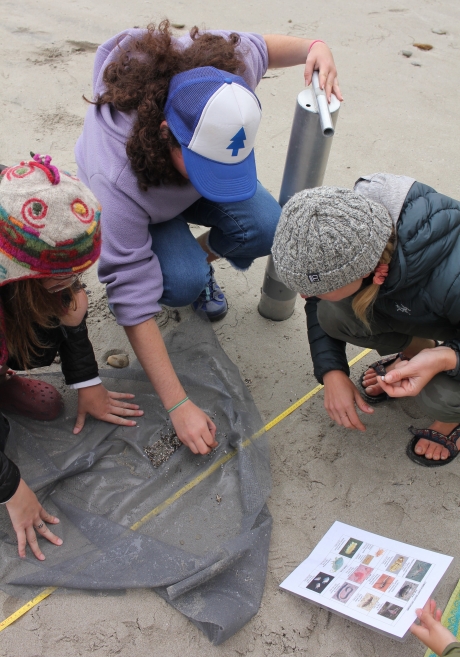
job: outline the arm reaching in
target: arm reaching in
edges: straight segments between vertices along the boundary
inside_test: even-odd
[[[140,324],[124,327],[133,348],[143,368],[166,409],[171,408],[185,398],[186,394],[174,370],[158,327],[152,318]],[[189,400],[171,412],[170,417],[178,438],[191,449],[194,454],[207,454],[218,445],[215,439],[216,427],[208,415]]]
[[[269,57],[269,68],[279,68],[305,64],[304,75],[306,86],[311,83],[313,71],[318,69],[320,86],[325,91],[329,103],[333,92],[341,102],[343,99],[337,77],[337,71],[331,51],[325,43],[319,40],[308,40],[297,37],[273,34],[275,35],[264,35]]]
[[[450,644],[456,642],[455,636],[446,628],[440,623],[442,612],[436,608],[436,603],[433,599],[429,599],[423,609],[417,609],[416,614],[421,624],[414,623],[409,630],[431,650],[440,656]]]
[[[366,404],[354,384],[344,372],[339,370],[332,370],[323,375],[324,387],[324,405],[331,419],[338,424],[350,429],[357,429],[361,431],[365,431],[365,426],[361,421],[357,413],[356,407],[365,413],[371,414],[375,411]]]

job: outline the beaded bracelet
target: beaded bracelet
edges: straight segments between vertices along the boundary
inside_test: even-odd
[[[176,409],[184,403],[189,400],[189,397],[187,395],[186,397],[171,408],[168,410],[167,411],[168,414],[175,410]]]
[[[308,53],[306,54],[309,54],[311,49],[313,46],[314,45],[319,42],[322,43],[324,43],[326,45],[324,41],[322,40],[316,39],[318,40],[314,40],[310,45],[308,49]]]

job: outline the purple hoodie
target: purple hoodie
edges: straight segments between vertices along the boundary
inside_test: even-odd
[[[199,199],[200,195],[190,182],[184,186],[167,186],[151,187],[145,192],[140,189],[126,154],[126,144],[136,115],[116,111],[111,105],[106,104],[100,107],[90,104],[86,115],[83,132],[76,144],[75,153],[79,177],[93,192],[101,204],[102,248],[98,271],[101,282],[106,283],[108,296],[119,324],[126,326],[137,325],[149,319],[160,310],[159,300],[163,293],[163,281],[161,269],[148,228],[150,223],[160,223],[175,217]],[[239,47],[243,53],[246,69],[242,76],[253,91],[268,68],[268,55],[265,41],[261,35],[240,32],[241,42]],[[126,49],[131,39],[141,37],[146,31],[132,28],[114,37],[97,49],[93,79],[94,96],[104,91],[103,73],[107,65],[118,57],[120,47]],[[192,41],[187,34],[175,40],[178,45],[186,48]],[[229,36],[228,30],[212,33]]]

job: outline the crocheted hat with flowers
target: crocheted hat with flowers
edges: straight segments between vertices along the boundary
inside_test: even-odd
[[[4,169],[0,175],[0,286],[27,278],[42,278],[83,272],[98,259],[100,252],[100,206],[91,191],[77,178],[52,165],[50,156],[41,157],[37,153],[31,161]],[[5,362],[3,315],[0,303],[0,365]]]

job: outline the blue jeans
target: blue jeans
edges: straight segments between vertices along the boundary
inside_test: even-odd
[[[188,223],[210,227],[209,243],[210,249],[220,257],[224,257],[237,269],[246,270],[256,258],[269,255],[281,210],[279,205],[259,182],[255,196],[248,200],[230,203],[217,203],[201,198],[174,219],[158,224],[152,224],[149,228],[152,238],[152,249],[158,258],[162,269],[164,290],[160,303],[170,306],[185,306],[195,301],[205,287],[209,276],[209,267],[206,254],[192,235]]]

